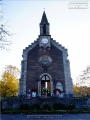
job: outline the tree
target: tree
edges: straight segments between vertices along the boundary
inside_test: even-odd
[[[1,85],[0,90],[0,96],[5,98],[6,97],[10,96],[14,96],[18,95],[18,91],[19,81],[19,75],[20,73],[18,68],[14,66],[10,65],[5,67],[5,71],[3,72],[2,77],[0,83],[0,87]]]
[[[90,64],[89,66],[87,66],[85,70],[83,70],[81,75],[79,75],[78,79],[77,77],[76,85],[74,87],[74,93],[76,97],[89,96],[90,96]]]
[[[1,49],[6,49],[6,45],[7,46],[11,44],[11,42],[12,41],[8,40],[8,36],[11,36],[11,34],[6,28],[5,23],[3,23],[3,0],[0,0],[0,49],[3,50]]]
[[[74,95],[75,97],[79,97],[80,95],[80,91],[78,86],[74,85],[73,87],[74,91]]]
[[[90,98],[90,87],[84,86],[78,86],[74,85],[73,89],[74,87],[74,96],[77,97],[85,97],[89,96]]]
[[[87,66],[85,70],[83,70],[81,75],[79,75],[79,77],[77,79],[77,83],[75,83],[79,86],[90,86],[90,65],[88,66]]]

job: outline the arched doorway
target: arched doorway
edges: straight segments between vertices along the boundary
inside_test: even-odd
[[[41,95],[42,95],[46,94],[44,93],[47,92],[47,96],[50,96],[51,89],[50,88],[50,77],[47,75],[43,75],[41,78]]]
[[[48,96],[51,96],[53,93],[53,83],[51,75],[50,75],[47,73],[42,73],[44,74],[40,75],[38,83],[38,92],[40,96],[44,95],[45,91],[46,91]]]

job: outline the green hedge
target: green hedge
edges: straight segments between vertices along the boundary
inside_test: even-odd
[[[17,110],[13,109],[9,110],[11,109],[3,110],[2,109],[1,113],[6,114],[57,114],[72,113],[90,113],[90,109],[83,109],[79,110],[75,108],[75,105],[72,105],[66,106],[63,104],[58,103],[54,103],[52,106],[47,104],[42,105],[38,104],[35,104],[31,106],[27,104],[21,104],[19,108]]]
[[[35,104],[31,106],[31,109],[34,110],[40,110],[40,105],[39,104]]]
[[[19,110],[29,110],[30,108],[31,107],[27,104],[21,104],[19,108]]]
[[[86,109],[88,110],[50,110],[52,111],[44,110],[4,110],[0,113],[5,114],[67,114],[65,113],[70,114],[73,113],[71,114],[84,113],[90,113],[90,109]]]
[[[74,110],[75,109],[75,105],[64,106],[66,105],[59,103],[54,103],[53,106],[53,110]]]

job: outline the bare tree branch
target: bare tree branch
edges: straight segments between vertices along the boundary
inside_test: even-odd
[[[89,87],[90,85],[90,65],[88,66],[87,66],[85,70],[83,70],[81,75],[79,75],[79,77],[77,79],[77,85],[80,86],[85,86],[87,84]]]
[[[0,49],[2,50],[3,49],[8,50],[7,47],[8,46],[12,45],[11,44],[11,42],[12,41],[8,40],[8,36],[9,37],[12,35],[6,28],[5,22],[4,24],[3,21],[3,17],[4,19],[3,14],[3,0],[0,0],[0,9],[1,7],[0,14]],[[9,38],[9,39],[10,39],[11,38]]]

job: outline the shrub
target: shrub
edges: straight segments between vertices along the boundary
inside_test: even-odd
[[[74,110],[76,108],[75,105],[71,104],[73,105],[70,105],[66,108],[69,110]]]
[[[27,104],[21,104],[19,109],[22,110],[29,110],[30,108],[31,107]]]
[[[43,110],[51,110],[51,106],[47,104],[44,104],[42,107]]]
[[[67,107],[63,104],[59,103],[54,103],[53,106],[53,110],[65,110],[66,108]]]
[[[35,104],[31,106],[32,110],[40,110],[40,105],[39,104]]]

